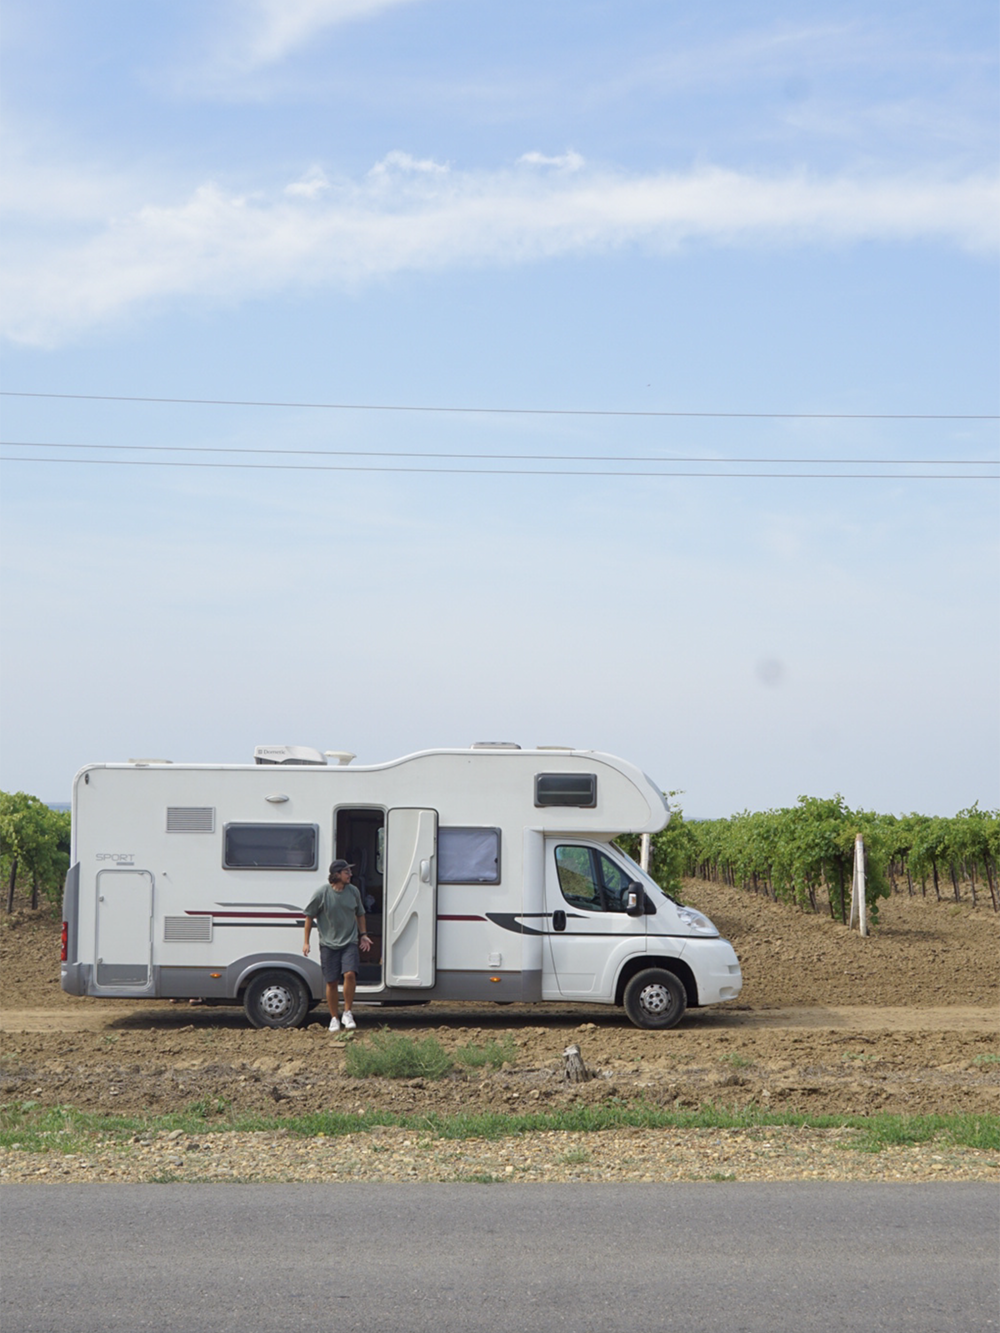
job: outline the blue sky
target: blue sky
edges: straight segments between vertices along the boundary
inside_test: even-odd
[[[3,786],[62,801],[81,763],[143,755],[202,761],[248,759],[259,742],[346,748],[373,762],[419,748],[492,738],[608,749],[638,762],[701,817],[841,792],[852,805],[949,813],[974,801],[998,805],[997,298],[997,17],[995,4],[850,4],[490,3],[465,0],[201,0],[196,4],[7,0],[5,28],[4,389],[10,393],[644,413],[772,413],[767,417],[425,413],[3,397],[3,455],[3,467]]]

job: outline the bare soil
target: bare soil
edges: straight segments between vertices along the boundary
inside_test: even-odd
[[[617,1010],[599,1006],[434,1004],[410,1008],[358,1007],[359,1031],[355,1037],[330,1035],[322,1008],[301,1031],[254,1031],[238,1009],[74,998],[59,989],[58,924],[42,913],[21,913],[3,922],[0,938],[3,1098],[126,1113],[179,1111],[197,1102],[280,1116],[323,1110],[387,1109],[417,1113],[527,1109],[638,1099],[679,1108],[750,1103],[817,1114],[1000,1112],[1000,918],[988,907],[898,895],[881,904],[880,924],[867,940],[836,922],[726,887],[688,881],[684,897],[709,915],[735,945],[744,969],[745,990],[735,1003],[689,1012],[678,1028],[664,1034],[639,1031]],[[419,1038],[434,1034],[447,1050],[510,1034],[517,1057],[500,1071],[459,1073],[439,1081],[348,1078],[344,1072],[344,1045],[384,1025]],[[593,1079],[576,1085],[563,1082],[563,1050],[577,1042]]]

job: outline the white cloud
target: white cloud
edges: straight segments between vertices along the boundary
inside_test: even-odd
[[[346,23],[367,19],[385,10],[413,0],[239,0],[236,9],[236,30],[238,34],[234,48],[230,48],[227,59],[244,71],[255,69],[280,61],[327,29]]]
[[[299,180],[291,183],[285,187],[284,193],[289,196],[313,199],[330,188],[329,182],[321,167],[315,166],[308,170]]]
[[[6,251],[6,333],[17,341],[49,344],[153,302],[179,298],[236,301],[296,287],[353,287],[403,271],[531,262],[571,255],[591,255],[631,246],[662,254],[690,244],[790,245],[925,240],[992,252],[997,246],[998,184],[984,175],[950,179],[913,175],[891,178],[752,175],[716,167],[680,174],[630,174],[595,168],[538,172],[534,162],[495,172],[461,172],[392,152],[359,182],[329,181],[317,167],[283,190],[240,195],[209,181],[176,203],[143,203],[93,226],[76,212],[62,220],[55,211],[56,192],[39,187],[43,215],[24,220],[22,192],[21,232],[9,230]]]
[[[586,160],[579,154],[572,150],[568,150],[565,154],[558,156],[548,156],[536,151],[525,153],[518,158],[518,163],[530,166],[551,167],[568,171],[577,171],[583,168]]]
[[[393,150],[373,166],[368,174],[369,180],[389,175],[392,171],[415,173],[427,175],[446,175],[450,169],[449,163],[438,163],[430,159],[417,159],[402,151]]]

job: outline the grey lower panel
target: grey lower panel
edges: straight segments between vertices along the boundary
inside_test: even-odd
[[[110,987],[140,987],[145,991],[149,983],[149,964],[110,964],[98,963],[96,971],[96,984],[99,988]]]
[[[438,971],[436,983],[433,987],[408,989],[396,987],[388,987],[370,991],[359,987],[358,1001],[381,999],[414,1003],[428,1001],[472,1001],[529,1002],[541,999],[541,971],[513,972],[466,971]]]
[[[66,960],[68,964],[75,964],[77,960],[78,946],[79,893],[80,879],[80,866],[78,861],[72,865],[67,873],[64,888],[62,918],[67,927],[66,948]],[[68,993],[81,994],[77,991],[69,991]]]
[[[220,972],[218,968],[195,967],[168,967],[162,966],[157,969],[158,974],[157,995],[162,998],[205,999],[223,999],[232,998],[227,994],[225,970]]]
[[[314,1000],[321,1000],[325,994],[325,984],[319,963],[299,953],[295,954],[267,954],[249,955],[235,961],[222,969],[217,967],[211,970],[223,971],[224,985],[224,996],[237,999],[241,985],[246,986],[247,973],[270,969],[291,971],[300,976],[306,983]]]
[[[61,965],[61,989],[70,995],[81,996],[88,994],[91,979],[92,969],[90,965],[77,962],[68,962]]]

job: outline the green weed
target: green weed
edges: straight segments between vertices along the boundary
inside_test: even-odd
[[[558,1161],[563,1164],[568,1165],[580,1165],[588,1163],[591,1159],[591,1155],[589,1151],[582,1149],[575,1149],[566,1152],[559,1157]]]
[[[435,1037],[417,1039],[384,1030],[363,1041],[354,1041],[345,1048],[345,1072],[352,1077],[420,1078],[439,1079],[451,1072],[454,1063]]]
[[[515,1061],[517,1054],[517,1046],[511,1034],[506,1034],[499,1040],[492,1039],[483,1045],[472,1043],[457,1048],[455,1053],[457,1061],[461,1064],[471,1068],[481,1068],[487,1066],[498,1069],[505,1063]]]
[[[719,1057],[719,1062],[728,1064],[735,1069],[749,1068],[754,1062],[736,1052],[730,1052]]]

